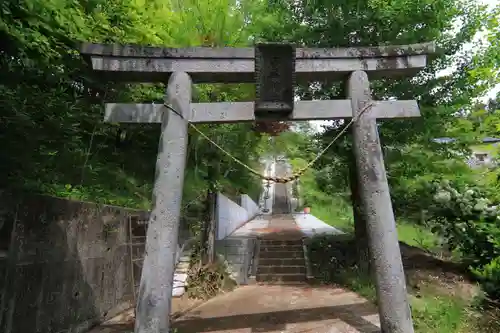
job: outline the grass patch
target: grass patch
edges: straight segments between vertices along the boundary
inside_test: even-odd
[[[338,194],[336,195],[329,195],[320,190],[317,185],[312,171],[307,171],[301,179],[300,188],[300,194],[304,202],[303,206],[307,206],[311,208],[311,214],[328,224],[345,232],[350,233],[354,231],[354,223],[351,204],[347,199],[347,195]],[[428,251],[435,250],[440,240],[427,228],[404,221],[398,221],[397,226],[399,240],[409,245],[421,247]],[[295,161],[296,167],[301,167],[300,161]]]
[[[322,200],[317,200],[308,205],[311,209],[311,214],[320,219],[326,223],[339,229],[345,232],[350,232],[354,230],[354,223],[352,215],[352,209],[343,199],[334,197],[327,198],[322,198]]]
[[[410,299],[413,319],[416,332],[429,333],[433,332],[448,333],[455,333],[460,332],[460,328],[470,319],[466,314],[468,309],[464,301],[457,297],[438,296],[436,295],[422,293],[417,297],[412,295]],[[338,281],[344,286],[351,290],[356,292],[362,296],[375,303],[377,301],[375,287],[370,278],[362,274],[354,267],[347,267],[339,277]]]
[[[345,199],[339,196],[333,196],[325,193],[318,188],[316,182],[313,170],[308,170],[300,179],[300,183],[298,193],[303,202],[302,206],[297,208],[301,210],[305,207],[311,207],[311,214],[324,221],[324,222],[341,230],[347,232],[353,231],[354,226],[353,222],[352,209],[349,203],[347,203]],[[296,170],[304,167],[306,162],[300,159],[291,160],[292,167]]]
[[[434,234],[427,228],[417,225],[406,222],[405,221],[401,222],[398,221],[397,225],[398,237],[400,241],[412,246],[415,246],[424,249],[428,251],[433,252],[437,249],[439,242],[438,237]]]
[[[413,319],[416,332],[425,333],[472,333],[495,332],[500,331],[500,321],[498,321],[498,309],[491,309],[487,311],[477,308],[474,299],[476,294],[470,290],[475,288],[474,284],[466,281],[466,277],[459,275],[462,268],[456,264],[439,260],[414,247],[402,244],[402,252],[410,297]],[[319,283],[338,284],[358,293],[371,301],[376,302],[376,296],[375,287],[371,278],[368,274],[361,272],[356,265],[354,238],[348,235],[340,236],[324,235],[309,240],[308,249],[313,272]]]
[[[324,192],[318,188],[313,170],[309,170],[300,178],[300,187],[299,194],[303,201],[303,206],[298,208],[301,209],[306,206],[311,208],[311,214],[328,224],[341,230],[347,233],[352,233],[354,230],[354,223],[352,209],[348,194],[339,193],[331,195]],[[399,220],[397,224],[398,234],[399,240],[411,246],[417,246],[426,250],[431,251],[435,250],[440,240],[427,228],[404,221]],[[299,169],[304,167],[304,161],[300,159],[290,161],[294,169]]]

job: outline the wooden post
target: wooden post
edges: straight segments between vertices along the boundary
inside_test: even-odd
[[[179,113],[178,115],[166,107],[163,111],[161,133],[159,145],[153,196],[153,206],[147,230],[146,249],[137,302],[135,329],[135,333],[169,333],[170,325],[169,317],[171,310],[171,302],[181,208],[188,137],[188,124],[180,115],[187,118],[191,107],[191,79],[186,73],[176,72],[170,76],[166,93],[166,103]]]
[[[376,119],[369,109],[353,123],[354,149],[358,171],[359,182],[363,207],[362,211],[366,219],[370,250],[376,283],[381,329],[385,333],[414,333],[406,286],[405,278],[394,216],[390,196],[388,183],[378,133]],[[351,74],[348,83],[348,94],[352,104],[353,117],[357,116],[366,105],[371,102],[371,96],[368,77],[364,71],[356,71]]]

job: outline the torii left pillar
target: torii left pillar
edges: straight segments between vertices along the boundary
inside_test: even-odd
[[[137,301],[135,329],[135,333],[170,333],[170,323],[171,302],[181,209],[188,138],[188,124],[184,118],[188,118],[191,106],[192,83],[188,74],[181,72],[176,72],[171,75],[168,83],[165,102],[173,108],[179,115],[164,107],[162,115],[161,130],[156,167],[154,188],[152,201],[153,205],[148,226],[146,248]]]

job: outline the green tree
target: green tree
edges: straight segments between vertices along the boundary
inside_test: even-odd
[[[112,125],[102,123],[102,104],[109,101],[132,102],[147,102],[163,100],[163,84],[127,84],[103,81],[92,74],[78,52],[79,42],[114,43],[131,43],[175,47],[200,45],[211,46],[237,46],[246,45],[261,33],[265,23],[274,22],[265,2],[257,0],[238,1],[218,0],[208,2],[188,1],[109,1],[95,0],[87,2],[50,0],[2,1],[0,21],[0,87],[2,111],[0,126],[0,139],[2,143],[0,150],[2,181],[0,186],[136,207],[149,207],[159,131],[157,126],[145,124],[138,126]],[[259,187],[255,177],[195,133],[190,133],[185,194],[185,200],[192,201],[206,190],[208,168],[215,166],[221,171],[213,175],[223,191],[233,195],[247,191],[254,195]],[[256,165],[261,135],[253,132],[248,124],[201,127],[202,131],[246,163]],[[201,101],[250,100],[254,94],[250,85],[200,85],[197,98]]]
[[[469,74],[480,65],[474,55],[462,49],[472,40],[475,34],[491,20],[484,7],[472,2],[459,0],[411,1],[360,0],[356,1],[274,1],[273,6],[282,13],[285,31],[291,31],[291,35],[284,34],[284,39],[290,39],[299,44],[311,47],[343,47],[409,44],[434,41],[437,47],[436,53],[430,57],[427,67],[414,78],[398,79],[384,79],[371,82],[373,98],[380,100],[391,98],[402,99],[418,99],[423,117],[416,120],[394,120],[381,122],[379,129],[384,150],[386,164],[395,208],[399,214],[420,211],[426,204],[424,184],[434,177],[455,177],[460,173],[466,182],[471,178],[471,172],[455,153],[466,152],[473,135],[463,130],[464,121],[455,116],[459,111],[470,106],[472,99],[482,95],[488,87],[482,83],[487,72],[478,72],[474,78]],[[354,176],[348,172],[354,170],[349,136],[345,136],[318,162],[317,184],[324,190],[341,194]],[[342,98],[345,94],[343,83],[319,82],[316,89],[310,86],[302,87],[300,96],[304,99]],[[344,127],[338,121],[327,127],[319,139],[323,147]],[[453,145],[439,145],[431,139],[452,135],[458,139]],[[437,76],[438,72],[452,65],[456,64],[457,70],[447,76]],[[356,230],[364,227],[357,217]],[[457,30],[454,22],[462,22]],[[366,243],[364,239],[359,239],[361,245]],[[352,193],[356,193],[356,188],[351,188]],[[269,39],[276,37],[270,33]]]

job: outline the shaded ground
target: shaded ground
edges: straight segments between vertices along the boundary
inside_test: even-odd
[[[434,257],[422,249],[400,242],[400,246],[408,285],[413,289],[417,291],[423,287],[434,289],[437,293],[444,294],[452,294],[465,299],[471,299],[476,296],[479,290],[470,272],[465,265],[450,261]]]
[[[115,333],[134,332],[134,309],[130,309],[91,330],[89,333]],[[186,294],[184,296],[177,298],[172,298],[172,314],[171,318],[174,320],[180,317],[189,311],[203,303],[203,300],[189,299]]]
[[[296,286],[265,285],[261,286],[254,285],[242,287],[230,293],[215,298],[202,305],[174,322],[173,327],[178,329],[178,333],[211,332],[230,332],[239,333],[262,332],[309,332],[313,333],[348,332],[379,332],[376,308],[364,299],[355,294],[336,287],[314,287],[306,285]]]
[[[193,309],[185,311],[190,305],[181,306],[179,300],[172,324],[175,333],[199,333],[204,332],[223,333],[283,332],[292,333],[362,333],[379,332],[377,311],[374,305],[358,295],[337,286],[312,286],[305,283],[289,285],[253,285],[240,287],[233,291],[216,297]],[[270,229],[265,238],[280,239],[297,239],[303,236],[290,215],[285,214],[272,217],[269,224]],[[124,316],[102,326],[91,333],[106,333],[133,332],[133,318],[130,313],[128,317]]]
[[[427,288],[431,288],[438,294],[450,295],[452,294],[467,299],[471,299],[477,294],[479,289],[473,280],[466,266],[447,260],[437,258],[419,248],[400,242],[400,245],[407,283],[409,288],[418,294],[419,289]],[[356,248],[353,235],[331,235],[325,236],[325,241],[320,243],[312,244],[310,256],[313,263],[313,270],[316,276],[324,276],[325,272],[324,267],[328,267],[328,274],[333,275],[343,271],[348,267],[353,267],[356,263]],[[335,280],[335,278],[327,278],[327,280]],[[340,279],[338,282],[343,283]]]
[[[299,333],[362,333],[379,332],[377,312],[375,306],[354,293],[335,287],[307,286],[252,285],[241,287],[232,292],[214,298],[173,321],[173,332],[180,333],[222,332],[245,333],[263,332],[272,333],[284,332]],[[92,333],[106,333],[133,332],[133,318],[126,318],[122,315],[92,331]]]

